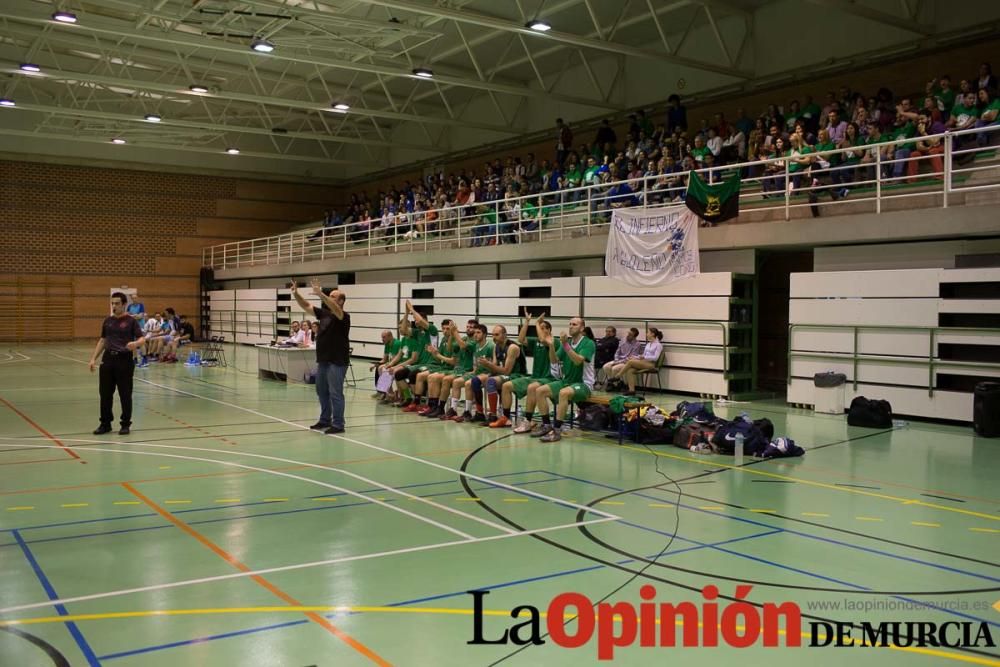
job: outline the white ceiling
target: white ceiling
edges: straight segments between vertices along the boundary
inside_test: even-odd
[[[574,120],[614,114],[663,99],[683,87],[684,96],[766,79],[818,62],[828,71],[851,64],[845,57],[950,37],[966,26],[995,31],[996,2],[955,16],[936,0],[677,0],[246,0],[238,2],[219,0],[4,0],[0,5],[0,97],[16,100],[17,108],[0,108],[0,155],[44,156],[101,163],[135,163],[305,179],[340,180],[550,128],[556,114]],[[817,25],[829,41],[812,39],[807,52],[789,54],[784,32]],[[268,55],[248,48],[255,37],[271,40],[276,49]],[[526,21],[538,17],[553,24],[545,35],[526,28]],[[77,14],[74,26],[50,20],[57,8]],[[433,79],[419,79],[411,73],[418,66],[433,69]],[[39,64],[40,74],[23,73],[20,63]],[[351,105],[343,115],[329,109],[334,101]],[[161,123],[144,122],[147,113],[162,115]],[[111,137],[125,138],[127,146],[110,145]],[[206,85],[208,93],[191,92],[190,85]],[[240,155],[225,155],[226,148],[239,148]]]

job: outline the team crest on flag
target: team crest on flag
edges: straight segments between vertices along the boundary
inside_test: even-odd
[[[688,186],[685,202],[688,208],[705,221],[712,223],[721,222],[739,216],[739,202],[740,180],[738,171],[733,171],[732,175],[724,182],[710,185],[706,183],[697,172],[690,171]]]

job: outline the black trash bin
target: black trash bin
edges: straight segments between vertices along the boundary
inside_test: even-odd
[[[976,434],[986,437],[1000,437],[1000,382],[979,382],[974,389],[973,424]]]

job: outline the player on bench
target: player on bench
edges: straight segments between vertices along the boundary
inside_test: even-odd
[[[494,346],[492,359],[484,359],[480,364],[490,372],[486,377],[480,375],[471,380],[473,391],[477,398],[481,396],[482,387],[485,383],[487,396],[488,414],[485,422],[481,422],[481,426],[493,426],[493,422],[499,422],[497,415],[499,394],[502,386],[514,375],[521,376],[525,374],[526,368],[521,349],[516,343],[508,338],[506,328],[501,325],[495,325],[492,336]]]
[[[537,336],[529,339],[528,334],[531,325],[532,315],[525,308],[525,319],[518,334],[518,344],[523,352],[530,350],[532,359],[532,371],[530,375],[520,374],[511,376],[501,387],[501,402],[504,414],[491,424],[490,428],[502,428],[510,425],[513,420],[512,405],[514,395],[522,402],[539,385],[553,380],[549,355],[549,345],[551,341],[551,324],[544,320],[544,314],[540,315],[536,323]],[[533,428],[531,414],[526,412],[524,418],[515,425],[515,432],[521,433],[528,432]]]
[[[429,345],[428,349],[434,360],[423,380],[427,382],[428,405],[417,413],[421,416],[430,417],[441,417],[444,413],[444,408],[440,396],[441,380],[448,374],[453,372],[458,360],[459,347],[457,325],[452,321],[446,318],[442,323],[442,338],[440,346]],[[418,383],[421,383],[421,372],[418,376]]]
[[[549,398],[557,398],[556,418],[553,426],[549,421],[549,416],[547,412],[543,414],[541,429],[531,434],[531,437],[539,437],[544,442],[557,442],[561,440],[561,427],[571,401],[578,403],[588,399],[591,393],[595,377],[593,361],[596,350],[596,343],[584,335],[585,322],[582,317],[574,317],[569,324],[569,333],[563,332],[549,349],[550,359],[553,364],[559,364],[559,378],[547,384],[539,386],[535,391],[535,403],[546,407]]]

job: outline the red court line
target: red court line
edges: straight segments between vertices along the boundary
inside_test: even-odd
[[[121,482],[123,487],[165,519],[211,550],[241,572],[251,572],[252,569],[193,528],[144,495],[127,482]],[[335,626],[322,616],[313,612],[303,614],[309,619],[323,628],[381,667],[392,667],[389,663],[363,644]],[[251,574],[250,579],[267,590],[280,599],[292,606],[304,606],[303,604],[283,591],[263,577]]]
[[[41,459],[22,461],[16,461],[0,463],[0,466],[6,466],[28,464],[34,463],[51,462],[64,462],[70,460],[63,458],[49,458],[47,459]]]
[[[4,398],[0,397],[0,401],[27,422],[34,428],[60,447],[70,456],[75,459],[80,460],[81,463],[86,463],[81,458],[74,450],[63,443]]]

